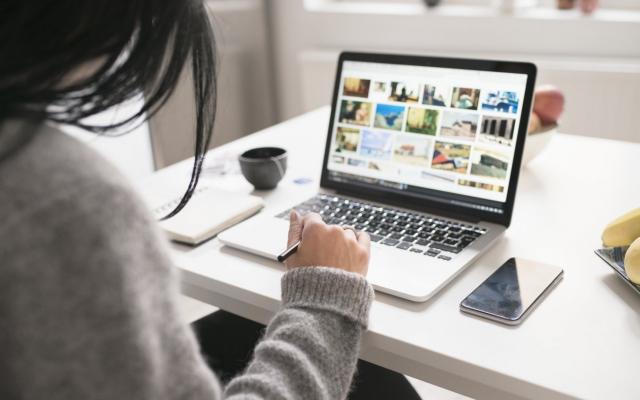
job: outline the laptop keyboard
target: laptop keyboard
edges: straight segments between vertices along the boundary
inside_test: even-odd
[[[312,198],[293,207],[302,215],[312,212],[319,214],[325,223],[343,226],[351,226],[358,230],[365,231],[371,236],[371,241],[387,246],[448,261],[479,237],[486,233],[486,229],[475,225],[456,222],[439,217],[421,214],[377,205],[363,201],[350,199],[335,195],[318,194]],[[291,209],[276,215],[280,218],[288,219]]]

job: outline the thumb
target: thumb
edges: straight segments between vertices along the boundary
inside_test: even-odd
[[[287,246],[291,246],[296,242],[300,240],[302,232],[302,219],[296,210],[292,210],[289,216],[290,225],[289,228]]]

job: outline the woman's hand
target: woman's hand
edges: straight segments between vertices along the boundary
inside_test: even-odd
[[[350,229],[344,229],[335,225],[326,225],[318,214],[311,213],[301,217],[295,210],[290,213],[290,225],[288,239],[288,247],[300,240],[297,252],[285,261],[285,265],[289,268],[308,266],[324,266],[336,268],[366,276],[368,269],[370,250],[370,239],[368,234],[364,232],[356,232]]]

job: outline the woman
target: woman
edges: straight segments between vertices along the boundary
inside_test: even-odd
[[[289,243],[302,239],[298,253],[290,258],[282,282],[282,309],[273,317],[247,366],[237,362],[244,346],[251,348],[261,334],[259,325],[220,312],[198,325],[210,365],[236,375],[224,388],[204,361],[192,330],[180,322],[177,309],[178,281],[164,239],[157,233],[156,224],[115,169],[82,144],[56,130],[54,123],[72,124],[104,135],[154,114],[172,92],[184,67],[192,69],[197,113],[195,159],[192,176],[182,202],[167,218],[179,212],[194,191],[211,132],[215,102],[213,35],[201,0],[95,0],[82,2],[9,0],[0,3],[0,288],[0,399],[196,399],[249,398],[337,399],[347,397],[356,365],[361,333],[365,328],[373,291],[365,279],[369,256],[368,235],[325,225],[318,216],[291,216]],[[105,126],[88,125],[86,118],[144,93],[144,106],[131,118]],[[361,380],[381,369],[362,363]],[[390,384],[400,397],[406,381],[390,374],[397,383]],[[354,396],[367,396],[366,392],[356,388]]]

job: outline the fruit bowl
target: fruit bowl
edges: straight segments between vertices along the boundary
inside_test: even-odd
[[[626,251],[629,247],[610,247],[608,248],[603,248],[595,250],[596,255],[597,255],[611,267],[617,274],[621,278],[640,295],[640,285],[634,284],[628,277],[625,271],[624,264],[624,259]]]
[[[532,160],[536,158],[548,145],[557,129],[558,125],[555,123],[543,127],[538,130],[527,135],[523,156],[523,165],[527,165]]]

